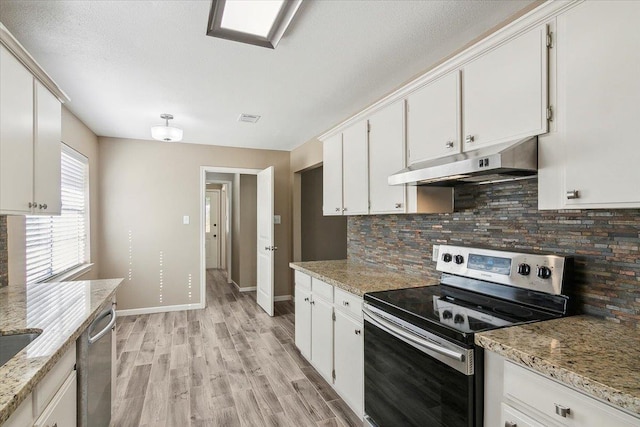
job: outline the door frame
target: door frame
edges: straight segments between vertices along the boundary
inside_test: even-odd
[[[205,208],[206,186],[206,173],[244,174],[247,175],[256,175],[264,169],[237,168],[228,167],[200,166],[200,208],[199,219],[200,259],[200,277],[201,299],[203,307],[206,307],[206,262],[205,239]],[[227,237],[227,282],[232,284],[232,251],[229,250],[232,239],[232,227],[230,227]],[[228,185],[228,199],[233,194],[232,181],[217,181]],[[232,203],[228,203],[228,220],[232,222]]]
[[[217,207],[218,223],[220,226],[218,229],[218,235],[222,235],[221,231],[222,229],[221,215],[222,195],[222,189],[205,189],[205,195],[208,193],[217,193],[218,202]],[[226,269],[227,260],[221,258],[221,246],[222,248],[221,239],[216,239],[217,251],[217,257],[216,264],[218,269],[222,268]],[[205,249],[205,266],[206,268],[206,261],[208,256]],[[210,182],[206,184],[222,184],[217,182]],[[226,244],[227,237],[225,232],[225,246]],[[206,195],[205,197],[205,209],[206,207]],[[205,239],[205,247],[206,249],[206,237]],[[205,231],[206,229],[206,220],[205,222]]]

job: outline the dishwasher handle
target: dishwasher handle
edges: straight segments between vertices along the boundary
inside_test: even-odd
[[[88,343],[93,344],[99,340],[109,332],[114,326],[116,322],[116,313],[113,304],[109,311],[105,312],[96,319],[92,324],[92,326],[98,323],[105,318],[110,315],[111,316],[111,320],[107,326],[100,332],[93,336],[91,336],[89,332]]]

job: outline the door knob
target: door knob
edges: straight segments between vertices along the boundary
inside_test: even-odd
[[[278,247],[276,246],[271,246],[271,250],[273,251],[277,251],[278,249]]]

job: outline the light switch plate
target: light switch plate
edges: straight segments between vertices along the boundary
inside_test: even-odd
[[[281,224],[281,215],[274,215],[274,224]]]
[[[432,257],[432,261],[436,262],[438,261],[439,253],[439,245],[433,245]]]
[[[190,223],[190,217],[188,215],[184,215],[183,218],[183,224],[185,225],[189,225]]]

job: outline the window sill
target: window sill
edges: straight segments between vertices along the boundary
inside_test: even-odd
[[[69,281],[74,280],[83,275],[87,273],[92,270],[93,263],[87,263],[77,267],[72,270],[68,271],[56,276],[54,276],[46,280],[47,283],[56,282]]]

